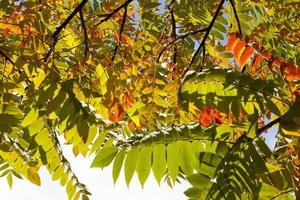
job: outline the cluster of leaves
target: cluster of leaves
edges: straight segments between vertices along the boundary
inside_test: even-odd
[[[86,187],[73,172],[71,165],[64,156],[60,136],[65,144],[72,145],[74,155],[95,156],[91,166],[103,168],[113,164],[113,178],[116,182],[123,167],[128,186],[135,172],[143,186],[151,171],[159,184],[163,178],[171,186],[182,179],[190,182],[192,187],[185,192],[190,199],[263,199],[280,198],[293,199],[295,195],[300,198],[299,168],[300,164],[299,142],[300,132],[300,108],[299,27],[299,3],[295,0],[270,1],[242,0],[199,1],[153,0],[101,0],[55,0],[47,1],[25,0],[1,0],[0,5],[0,119],[0,176],[6,176],[9,186],[13,185],[13,177],[24,178],[40,186],[39,169],[44,165],[55,180],[59,180],[61,185],[65,186],[69,199],[88,199],[90,194]],[[276,148],[271,152],[261,134],[279,123]]]

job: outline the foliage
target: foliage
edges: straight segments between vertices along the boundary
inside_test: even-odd
[[[58,137],[63,136],[65,144],[72,145],[74,155],[94,156],[91,166],[102,168],[112,165],[112,175],[115,182],[123,168],[126,182],[128,184],[136,172],[142,187],[152,171],[158,183],[163,179],[171,186],[182,179],[191,183],[192,187],[184,193],[190,199],[287,199],[300,198],[300,155],[299,151],[300,123],[300,84],[299,14],[300,6],[297,0],[268,1],[244,0],[195,1],[187,0],[138,0],[101,0],[63,0],[40,1],[30,0],[2,0],[0,12],[0,66],[0,165],[1,177],[6,177],[9,187],[13,186],[13,177],[24,178],[37,185],[41,184],[39,169],[44,165],[55,180],[59,180],[61,185],[65,187],[69,199],[87,199],[91,195],[85,185],[79,181],[65,156]],[[279,123],[276,146],[274,150],[267,147],[262,134]]]

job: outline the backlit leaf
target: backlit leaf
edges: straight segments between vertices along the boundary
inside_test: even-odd
[[[32,167],[29,167],[27,170],[27,174],[28,180],[36,185],[40,186],[41,184],[40,177],[38,173],[36,168]]]

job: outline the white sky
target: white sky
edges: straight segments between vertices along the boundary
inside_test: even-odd
[[[112,167],[110,166],[102,170],[99,168],[89,168],[93,158],[93,156],[84,159],[82,156],[74,157],[70,146],[64,146],[64,154],[71,163],[73,170],[82,182],[87,185],[88,189],[92,193],[91,200],[105,199],[114,200],[124,199],[125,200],[163,200],[167,199],[178,200],[183,200],[187,197],[182,193],[189,188],[188,183],[178,184],[172,189],[163,181],[159,187],[152,173],[142,189],[135,174],[128,190],[123,173],[123,169],[115,186],[112,177]],[[0,177],[0,189],[1,199],[18,200],[63,200],[67,199],[64,187],[60,186],[59,181],[51,182],[51,177],[44,167],[40,169],[40,174],[42,183],[41,187],[36,186],[25,180],[21,180],[13,176],[13,187],[11,190],[8,185],[5,177]]]
[[[64,145],[64,154],[71,163],[73,170],[82,182],[87,185],[88,189],[92,193],[91,200],[105,199],[114,200],[124,199],[125,200],[163,200],[167,199],[178,200],[183,200],[187,199],[183,192],[189,188],[189,184],[185,182],[175,185],[175,189],[172,189],[163,181],[159,187],[152,173],[146,182],[143,190],[140,185],[136,174],[132,179],[129,190],[126,185],[124,175],[122,170],[116,185],[114,185],[112,177],[112,167],[110,166],[102,170],[99,168],[89,168],[94,156],[84,158],[80,155],[75,158],[72,152],[71,147]],[[44,167],[40,171],[42,186],[40,187],[36,186],[25,180],[20,180],[13,176],[13,187],[11,190],[8,185],[5,177],[0,177],[0,189],[1,199],[20,200],[67,200],[67,198],[64,187],[60,186],[59,181],[51,182],[51,177]],[[268,132],[263,134],[269,147],[273,150],[275,143],[275,137],[278,127],[273,127]]]

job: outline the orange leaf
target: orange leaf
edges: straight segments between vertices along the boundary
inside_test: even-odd
[[[131,38],[130,39],[127,35],[123,34],[122,33],[122,38],[126,44],[130,47],[133,47],[134,46],[132,41]]]
[[[205,127],[206,127],[210,126],[213,122],[214,121],[213,116],[212,117],[213,112],[211,108],[207,108],[203,109],[202,111],[200,111],[198,116],[199,124]]]
[[[110,107],[109,112],[109,120],[116,122],[121,121],[123,119],[124,115],[124,110],[122,106],[120,104],[116,103],[114,105]]]
[[[136,128],[136,126],[134,122],[130,120],[129,122],[128,120],[128,127],[131,132],[134,132]]]
[[[241,40],[239,40],[236,45],[234,49],[234,58],[236,61],[240,61],[239,60],[245,48],[246,44],[246,42]]]
[[[292,64],[286,64],[286,66],[284,70],[284,74],[287,80],[290,81],[300,80],[300,68],[299,68]]]
[[[262,53],[262,56],[268,59],[270,59],[272,56],[272,52],[268,51],[266,51]]]
[[[134,17],[135,15],[134,9],[130,9],[130,13],[129,11],[130,16]]]
[[[2,31],[4,32],[2,33],[4,37],[8,36],[10,33],[10,29],[6,28]]]
[[[228,52],[232,51],[235,47],[239,39],[237,38],[235,33],[229,33],[227,38],[228,42],[226,46],[226,52]]]
[[[253,54],[255,50],[251,47],[246,47],[246,48],[242,54],[240,58],[240,67],[243,67],[248,61]]]
[[[198,116],[199,124],[205,127],[207,127],[211,125],[213,123],[217,126],[218,126],[224,123],[224,119],[225,120],[227,116],[226,114],[219,111],[218,109],[214,108],[206,108],[200,111]]]
[[[255,71],[256,71],[257,67],[264,59],[263,55],[259,54],[256,56],[255,57],[252,64],[252,70]]]
[[[123,105],[125,110],[127,110],[134,102],[133,98],[131,97],[127,91],[126,91],[123,96]]]
[[[119,43],[120,40],[119,35],[117,32],[114,32],[114,41],[115,39],[116,43]]]

